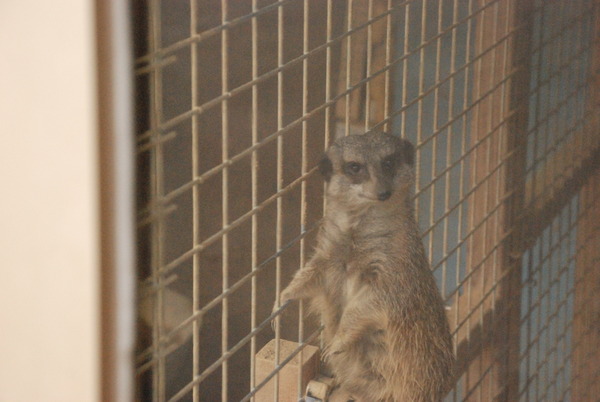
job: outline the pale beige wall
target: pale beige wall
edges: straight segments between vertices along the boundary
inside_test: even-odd
[[[1,0],[0,5],[0,401],[98,401],[99,331],[97,184],[97,147],[95,85],[94,3],[90,0],[27,1],[20,0]]]

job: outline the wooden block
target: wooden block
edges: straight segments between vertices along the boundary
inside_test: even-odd
[[[311,345],[306,345],[301,353],[298,353],[279,373],[279,401],[284,402],[297,402],[299,393],[303,395],[307,385],[310,380],[317,376],[319,368],[319,349]],[[275,369],[275,351],[276,343],[274,338],[262,348],[256,355],[256,385],[261,382]],[[270,402],[274,401],[274,394],[275,376],[255,395],[255,402]],[[299,345],[298,343],[284,340],[280,340],[280,361],[286,359]],[[300,371],[302,374],[302,382],[298,390],[298,378]],[[299,360],[302,353],[302,362]]]

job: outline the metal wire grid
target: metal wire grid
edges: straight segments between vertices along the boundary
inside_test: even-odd
[[[568,206],[564,208],[533,246],[523,257],[523,277],[521,325],[520,400],[570,400],[571,355],[573,304],[575,285],[575,262],[577,242],[578,198],[575,197]]]
[[[589,87],[590,50],[587,46],[591,42],[594,19],[590,4],[583,2],[572,3],[573,9],[559,2],[540,3],[534,18],[535,24],[533,31],[536,48],[532,55],[532,63],[535,67],[530,94],[530,120],[528,124],[527,169],[528,185],[526,196],[531,204],[538,204],[558,190],[574,169],[570,162],[597,146],[597,136],[581,134],[587,131],[591,113]],[[540,235],[531,249],[526,251],[523,260],[522,319],[520,371],[520,398],[524,400],[571,399],[572,336],[577,248],[577,235],[579,198],[575,196]]]
[[[597,378],[600,374],[598,340],[598,294],[599,286],[597,266],[600,259],[598,240],[600,233],[600,213],[598,207],[600,200],[600,175],[596,172],[587,182],[579,196],[579,203],[577,235],[577,268],[575,274],[574,310],[573,314],[571,354],[570,358],[572,362],[570,392],[572,396],[571,400],[592,400],[596,398],[600,389]]]
[[[591,47],[595,43],[591,40],[594,27],[594,15],[593,2],[577,1],[567,5],[561,2],[538,2],[534,17],[533,38],[533,47],[531,56],[532,70],[527,138],[527,177],[530,184],[527,190],[527,197],[530,202],[537,202],[549,197],[572,172],[575,167],[569,162],[586,153],[584,149],[594,149],[597,145],[597,137],[580,135],[588,129],[593,111],[589,106],[589,79]]]
[[[597,207],[599,200],[598,175],[589,181],[596,182],[587,188],[584,196],[577,195],[569,201],[524,254],[522,258],[521,332],[519,360],[519,400],[528,401],[553,400],[593,400],[595,396],[594,384],[600,374],[597,362],[597,352],[591,352],[583,334],[595,333],[595,320],[588,317],[587,306],[594,303],[595,293],[583,291],[589,281],[593,292],[597,292],[597,283],[592,272],[598,261],[597,249],[597,242],[600,226],[597,219]]]
[[[142,286],[155,296],[152,342],[138,354],[138,377],[151,376],[153,400],[226,400],[249,399],[272,377],[278,393],[278,371],[308,344],[316,340],[320,328],[304,324],[301,318],[280,326],[279,315],[270,315],[270,305],[291,273],[305,262],[309,240],[320,216],[321,189],[311,191],[316,156],[329,144],[336,127],[347,134],[355,127],[392,129],[416,142],[418,171],[416,204],[432,266],[447,302],[459,357],[464,354],[460,381],[449,399],[490,398],[501,392],[492,385],[503,373],[495,358],[486,357],[482,339],[491,331],[489,313],[496,321],[497,299],[510,271],[503,270],[505,242],[511,233],[501,230],[510,196],[505,173],[516,152],[507,148],[510,124],[517,111],[509,105],[509,85],[522,68],[512,58],[512,42],[527,29],[514,19],[515,1],[367,1],[332,2],[280,1],[270,3],[180,2],[180,13],[171,13],[173,4],[148,1],[148,47],[137,60],[140,80],[148,79],[150,123],[138,136],[140,158],[149,163],[150,195],[139,206],[139,230],[151,240],[151,272],[142,277]],[[555,193],[570,175],[549,158],[576,142],[564,164],[572,167],[599,138],[589,134],[585,87],[591,81],[586,69],[594,44],[589,38],[595,7],[587,0],[568,6],[558,1],[535,2],[534,11],[539,39],[531,44],[533,70],[528,98],[530,120],[527,138],[527,204]],[[557,240],[573,239],[576,221],[562,217],[554,221],[564,230],[550,240],[543,236],[523,257],[522,326],[530,340],[521,347],[521,394],[533,399],[568,393],[569,324],[564,322],[573,290],[570,271],[575,252]],[[254,355],[270,336],[269,323],[276,318],[275,338],[294,336],[300,345],[291,356],[277,356],[277,365],[269,377],[257,382]],[[166,330],[164,293],[170,286],[191,297],[193,309],[187,318]],[[163,32],[166,16],[189,17],[188,32],[171,37]],[[373,30],[384,24],[384,66],[373,67]],[[235,44],[246,32],[249,70],[237,76]],[[175,74],[184,84],[177,84],[189,106],[169,106],[167,84]],[[371,86],[380,77],[384,77],[383,117],[373,114]],[[299,52],[288,51],[290,17],[301,21]],[[286,83],[299,79],[296,113],[292,113]],[[191,232],[190,246],[169,248],[175,232]],[[240,306],[231,301],[242,293],[249,322],[230,318]],[[542,299],[564,285],[552,310],[541,311]],[[177,350],[189,351],[184,370],[173,374]],[[311,23],[322,13],[323,32],[317,40],[311,38]],[[191,349],[175,339],[190,326],[193,332]],[[555,272],[543,265],[550,257],[567,261]],[[271,54],[260,47],[266,32],[275,38]],[[547,286],[533,291],[529,287],[534,275],[542,276]],[[362,58],[365,64],[363,76],[353,76],[351,66]],[[538,381],[539,371],[549,367],[554,376],[550,382]],[[249,253],[246,259],[232,261],[231,254],[238,247]],[[317,75],[310,65],[320,54],[324,71]],[[237,115],[236,101],[245,103],[249,118]],[[187,210],[190,223],[171,228],[184,220],[172,217]],[[561,17],[551,30],[543,28],[551,15]],[[360,35],[366,36],[366,52],[355,49]],[[274,175],[261,170],[270,156]],[[360,7],[368,13],[362,22],[355,23]],[[276,117],[268,124],[263,124],[266,109]],[[202,353],[210,347],[219,349],[215,358]],[[316,101],[314,80],[324,87]],[[509,350],[492,338],[492,349]],[[178,75],[168,70],[189,62]],[[191,176],[176,171],[178,165],[192,171]],[[362,106],[355,112],[351,107],[356,96]],[[202,75],[212,70],[221,82],[209,83],[216,77]],[[275,185],[269,189],[261,188],[269,177]],[[220,289],[215,290],[209,276],[216,276]],[[230,126],[245,126],[244,137]],[[236,209],[242,191],[248,198]],[[274,247],[270,252],[260,248],[266,242]],[[297,162],[291,162],[290,152],[299,154]],[[220,256],[209,263],[211,251]],[[245,235],[250,245],[238,243]],[[287,214],[299,220],[290,224]],[[545,184],[535,191],[542,176]],[[262,101],[271,96],[273,106]],[[556,175],[539,174],[554,169]],[[218,262],[220,273],[211,269]]]

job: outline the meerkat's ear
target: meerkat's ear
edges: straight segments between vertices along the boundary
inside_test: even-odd
[[[327,182],[331,179],[333,172],[333,165],[330,159],[327,155],[324,155],[323,159],[320,161],[319,166],[319,170]]]
[[[400,139],[400,147],[402,156],[404,163],[408,164],[410,167],[414,166],[415,154],[415,149],[412,143],[409,141],[405,139]]]

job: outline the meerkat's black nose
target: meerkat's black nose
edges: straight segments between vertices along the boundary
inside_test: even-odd
[[[390,192],[392,191],[383,191],[385,192],[381,192],[378,194],[378,198],[380,201],[384,201],[390,198],[392,193]]]

